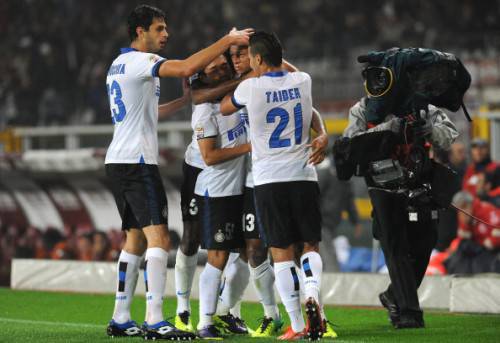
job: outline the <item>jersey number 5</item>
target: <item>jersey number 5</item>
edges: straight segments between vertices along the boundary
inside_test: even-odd
[[[108,95],[110,99],[110,105],[113,100],[115,107],[111,106],[112,117],[113,119],[113,123],[120,122],[123,120],[126,114],[126,109],[125,105],[122,100],[122,92],[120,86],[116,80],[111,83],[111,87],[108,83],[107,85]]]
[[[278,148],[287,147],[291,146],[291,138],[280,138],[281,134],[287,126],[289,122],[289,113],[284,109],[280,107],[276,107],[267,112],[266,119],[267,123],[273,123],[276,121],[276,117],[280,117],[280,120],[274,131],[273,131],[269,140],[269,148]],[[293,108],[294,114],[295,138],[295,144],[301,144],[302,136],[302,110],[301,103],[297,103],[297,105]]]

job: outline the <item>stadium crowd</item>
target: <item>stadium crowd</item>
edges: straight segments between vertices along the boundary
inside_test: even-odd
[[[292,0],[269,3],[255,0],[240,2],[218,0],[208,2],[175,0],[160,5],[166,9],[170,35],[166,56],[184,57],[219,37],[232,26],[251,27],[276,31],[283,41],[288,59],[317,59],[326,58],[340,62],[339,67],[360,50],[385,48],[399,44],[400,37],[404,37],[406,46],[424,46],[455,51],[481,52],[485,53],[500,48],[496,33],[500,30],[499,5],[497,1],[460,1],[449,7],[444,0],[429,2],[399,2],[391,0],[363,1]],[[110,123],[107,101],[104,88],[106,68],[115,56],[120,46],[129,42],[122,24],[129,9],[137,3],[133,0],[109,2],[95,1],[57,0],[39,1],[24,0],[0,2],[0,46],[3,52],[0,57],[0,129],[8,125],[49,125]],[[162,93],[161,101],[176,97],[181,88],[176,81],[169,80],[163,85],[177,85]],[[159,4],[158,0],[148,1],[153,5]]]

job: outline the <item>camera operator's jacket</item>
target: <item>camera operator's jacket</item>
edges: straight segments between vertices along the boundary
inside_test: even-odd
[[[458,132],[455,126],[444,112],[433,105],[429,105],[429,112],[428,117],[432,124],[432,134],[427,139],[434,147],[445,150],[448,150],[458,136]],[[365,115],[366,111],[366,98],[364,97],[351,108],[349,112],[349,121],[348,126],[344,131],[344,136],[350,138],[366,133],[388,130],[391,130],[392,120],[396,116],[388,115],[383,122],[375,126],[368,122]]]

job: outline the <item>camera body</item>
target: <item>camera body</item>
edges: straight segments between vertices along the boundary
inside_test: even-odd
[[[358,57],[358,62],[366,64],[362,72],[366,94],[368,95],[366,116],[369,123],[380,124],[389,113],[398,116],[405,116],[411,113],[419,114],[421,110],[427,110],[429,103],[455,112],[462,107],[466,116],[470,120],[463,102],[463,97],[471,82],[471,77],[459,58],[450,53],[446,53],[431,49],[417,48],[392,48],[386,51],[372,52]]]

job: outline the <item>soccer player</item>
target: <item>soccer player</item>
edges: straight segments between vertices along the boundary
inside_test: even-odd
[[[312,340],[320,339],[324,331],[324,320],[320,313],[319,297],[321,284],[322,262],[318,250],[318,244],[321,239],[321,217],[319,209],[319,190],[314,165],[323,159],[328,140],[326,132],[310,142],[310,130],[313,116],[310,75],[302,72],[294,72],[288,73],[282,70],[282,47],[277,37],[273,34],[258,32],[251,37],[249,49],[250,65],[258,77],[243,81],[236,89],[232,97],[226,96],[221,105],[221,112],[225,114],[232,113],[243,106],[247,106],[252,150],[252,169],[257,217],[263,228],[263,238],[270,248],[275,264],[276,286],[290,318],[291,326],[279,339],[284,340],[295,340],[307,337]],[[301,266],[304,277],[304,291],[306,298],[307,329],[302,315],[299,294],[299,280],[294,261],[294,248],[296,243],[303,243]]]
[[[167,339],[191,339],[195,337],[192,333],[180,331],[164,319],[162,309],[166,277],[169,240],[167,225],[167,200],[157,166],[158,148],[157,136],[158,100],[160,89],[158,77],[188,77],[207,65],[231,45],[247,42],[252,30],[233,31],[212,45],[183,60],[167,60],[155,54],[165,47],[168,35],[166,28],[165,15],[161,10],[147,5],[140,5],[133,10],[128,19],[128,30],[131,41],[130,47],[124,48],[109,68],[106,80],[114,130],[113,139],[108,149],[105,161],[106,173],[113,183],[114,193],[122,221],[122,229],[126,231],[126,241],[118,262],[118,282],[113,317],[108,326],[108,335],[113,336],[135,336],[143,334],[146,339],[160,338]],[[130,305],[137,278],[140,258],[145,253],[146,312],[145,321],[142,330],[130,317]]]
[[[215,325],[213,316],[216,310],[222,274],[231,250],[243,247],[244,243],[241,222],[243,199],[242,195],[244,182],[245,156],[250,150],[250,144],[247,143],[245,125],[238,113],[227,116],[221,116],[219,102],[202,104],[206,114],[200,115],[195,127],[195,131],[198,141],[200,151],[206,166],[199,174],[195,186],[195,191],[202,221],[201,247],[208,250],[208,260],[203,271],[200,276],[200,320],[198,324],[198,335],[205,339],[219,339],[223,337]],[[231,328],[227,328],[232,332],[238,332]]]
[[[200,244],[199,209],[194,192],[196,181],[199,174],[206,166],[198,146],[196,126],[198,121],[203,120],[202,116],[210,116],[211,112],[207,110],[207,104],[193,105],[191,124],[193,131],[192,141],[188,146],[185,153],[185,159],[183,165],[183,181],[181,187],[181,206],[183,222],[183,233],[180,245],[176,255],[175,272],[175,280],[177,300],[177,308],[175,322],[176,328],[186,331],[194,331],[191,321],[190,295],[198,258],[198,251]],[[208,87],[220,84],[231,77],[230,67],[225,57],[221,55],[213,61],[201,72],[190,78],[190,84],[193,92],[202,87]]]

